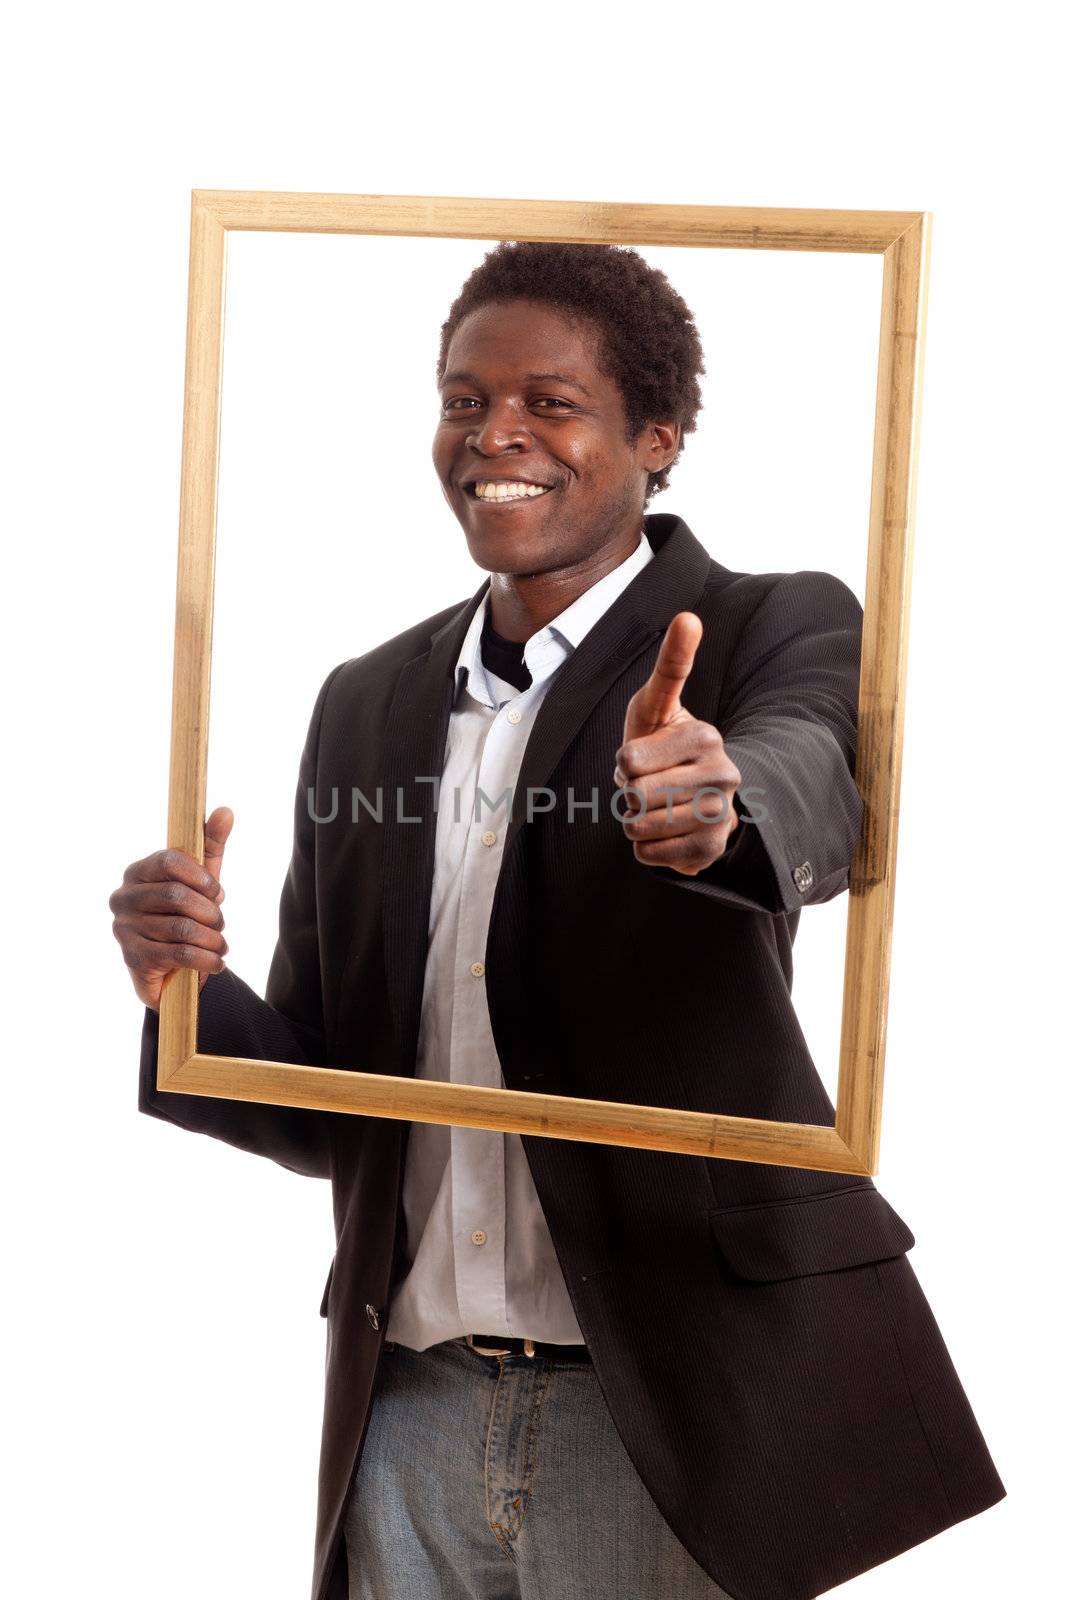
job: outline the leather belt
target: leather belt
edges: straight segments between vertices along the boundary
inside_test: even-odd
[[[581,1361],[592,1364],[587,1345],[583,1343],[563,1344],[505,1336],[468,1334],[463,1337],[469,1347],[484,1355],[499,1355],[524,1354],[528,1357],[562,1361]]]

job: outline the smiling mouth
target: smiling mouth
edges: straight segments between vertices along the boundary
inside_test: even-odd
[[[464,492],[467,497],[481,504],[495,507],[525,504],[533,500],[542,498],[552,491],[552,486],[533,484],[517,480],[480,480],[464,485]]]

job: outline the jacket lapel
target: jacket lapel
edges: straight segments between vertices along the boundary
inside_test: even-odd
[[[414,1074],[427,950],[436,825],[432,783],[414,781],[442,776],[453,696],[455,663],[472,618],[488,587],[488,579],[464,606],[432,636],[431,649],[405,665],[398,679],[386,725],[384,761],[383,949],[402,1072]],[[656,553],[558,671],[536,717],[519,774],[501,865],[501,882],[520,829],[528,824],[529,791],[546,786],[562,755],[623,669],[664,631],[676,612],[697,606],[712,560],[680,517],[664,514],[646,515],[645,530]]]
[[[696,607],[711,564],[710,556],[679,516],[655,513],[645,517],[645,530],[656,553],[596,624],[559,669],[538,712],[520,770],[501,865],[501,877],[523,827],[531,821],[528,806],[531,791],[546,786],[564,752],[625,667],[663,634],[676,612]],[[614,790],[611,767],[604,775],[605,789]],[[619,726],[618,743],[622,742],[623,728]]]
[[[382,934],[388,992],[397,1035],[401,1072],[414,1074],[426,956],[435,841],[434,784],[418,780],[441,776],[453,699],[455,664],[470,622],[488,587],[488,579],[461,609],[432,636],[431,649],[405,665],[398,679],[389,711],[384,739],[383,877]]]

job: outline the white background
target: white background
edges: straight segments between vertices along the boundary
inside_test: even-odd
[[[308,1591],[325,1337],[316,1308],[333,1246],[328,1187],[136,1113],[140,1012],[111,935],[107,899],[127,863],[164,843],[189,191],[197,187],[932,210],[933,246],[880,1189],[916,1232],[912,1258],[1007,1488],[1004,1502],[846,1585],[857,1597],[1042,1594],[1058,1581],[1062,1209],[1053,1176],[1059,1096],[1058,695],[1064,350],[1056,63],[1037,8],[864,11],[855,7],[584,6],[498,13],[468,7],[383,18],[340,8],[215,5],[42,7],[7,36],[4,347],[7,935],[4,1400],[8,1593],[285,1598]],[[481,581],[431,473],[436,333],[463,278],[488,245],[253,238],[232,249],[209,802],[238,815],[225,870],[231,965],[260,988],[272,946],[299,751],[314,692],[330,667],[473,591]],[[725,565],[753,570],[830,569],[862,596],[878,266],[861,258],[648,251],[692,303],[706,348],[705,410],[657,510],[677,510]],[[826,1072],[827,1000],[844,901],[809,912],[798,937],[798,1005]]]
[[[440,405],[434,375],[441,324],[461,283],[491,247],[485,241],[237,234],[229,236],[209,758],[209,807],[225,802],[238,818],[226,856],[229,962],[261,991],[277,933],[277,898],[290,856],[296,768],[315,694],[329,669],[473,592],[484,578],[441,491],[429,451]],[[691,309],[705,347],[702,409],[666,491],[652,498],[650,512],[679,512],[720,562],[736,570],[829,569],[864,597],[882,267],[879,256],[644,247],[643,257],[666,272]],[[795,1003],[830,1092],[836,1091],[847,900],[843,895],[805,922],[796,946]]]

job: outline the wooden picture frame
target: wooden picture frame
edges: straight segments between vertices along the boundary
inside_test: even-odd
[[[159,1090],[586,1141],[863,1175],[877,1172],[886,1035],[920,405],[931,213],[300,193],[194,191],[192,197],[188,319],[173,691],[168,843],[202,861],[206,787],[226,242],[229,231],[331,233],[665,246],[879,253],[884,262],[855,776],[866,816],[850,869],[836,1120],[833,1127],[692,1112],[197,1053],[198,974],[190,968],[169,975],[161,996],[157,1083]]]

